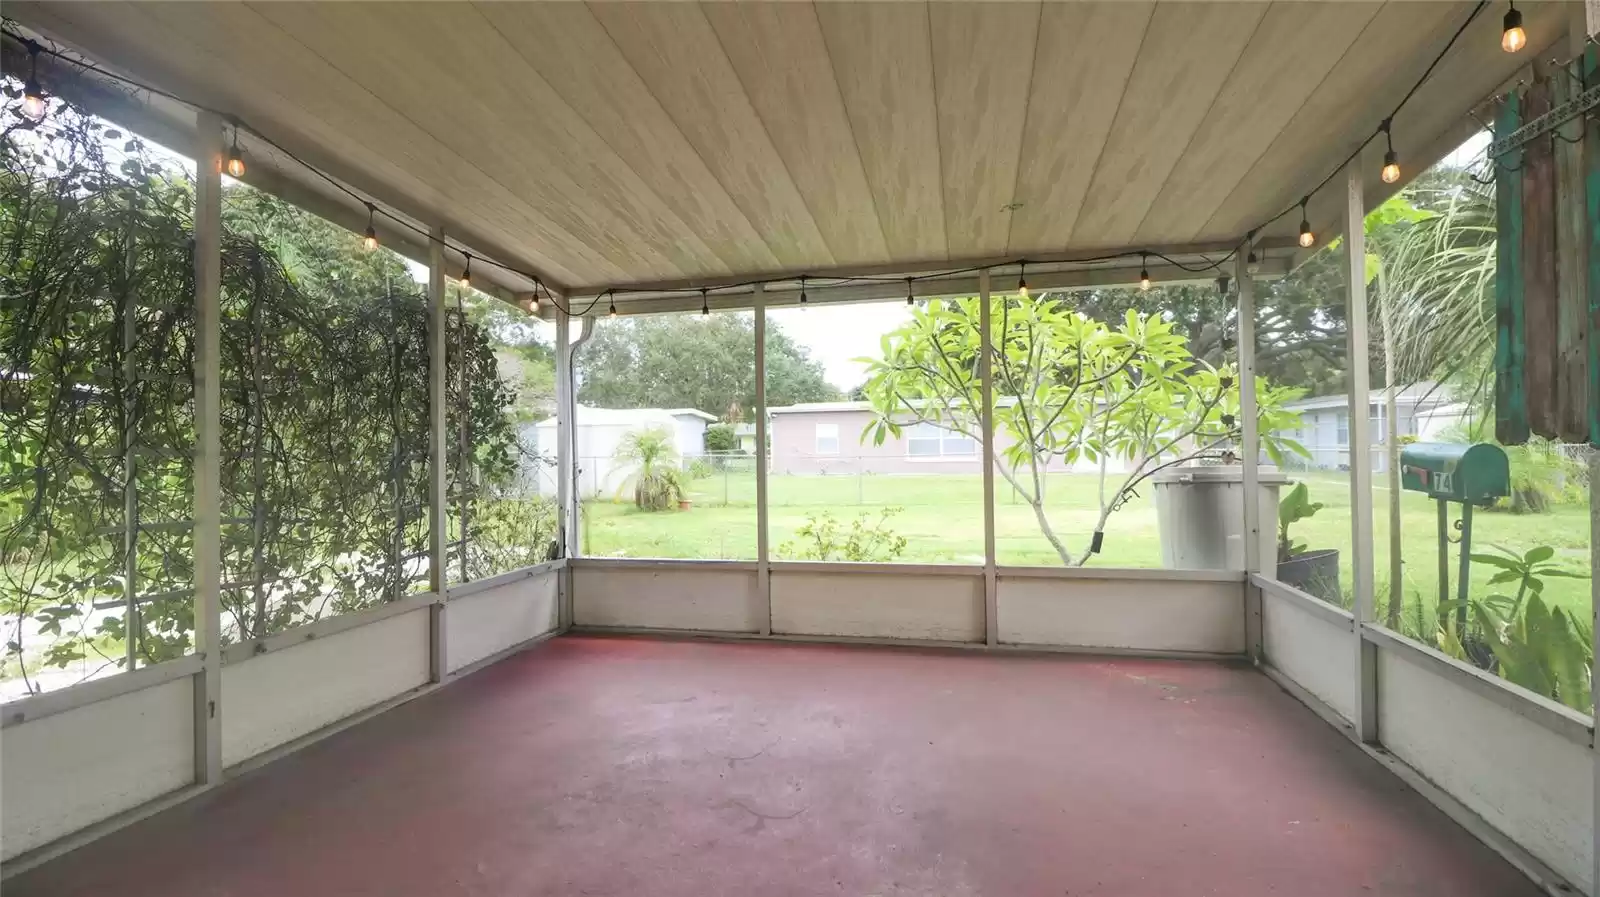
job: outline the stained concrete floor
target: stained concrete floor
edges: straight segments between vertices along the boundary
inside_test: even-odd
[[[565,637],[547,643],[261,769],[203,798],[124,830],[6,883],[6,897],[107,894],[129,897],[660,895],[671,897],[775,895],[957,895],[1115,897],[1295,895],[1299,897],[1534,897],[1535,886],[1260,674],[1245,667],[1202,662],[1007,655],[828,646]]]

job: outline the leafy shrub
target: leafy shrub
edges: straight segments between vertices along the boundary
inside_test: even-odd
[[[896,560],[906,551],[907,541],[887,525],[890,518],[903,509],[897,507],[883,508],[873,520],[871,512],[862,512],[845,528],[828,512],[808,516],[807,522],[796,530],[796,539],[782,543],[778,548],[778,556],[785,559],[830,561],[887,562]]]
[[[719,423],[708,427],[704,435],[704,446],[707,452],[733,452],[739,450],[739,441],[733,426],[725,423]]]

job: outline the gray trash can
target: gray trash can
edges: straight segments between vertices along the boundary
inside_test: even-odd
[[[1172,569],[1244,569],[1243,468],[1238,465],[1172,467],[1153,476],[1164,567]],[[1280,488],[1290,480],[1274,466],[1259,467],[1260,539],[1264,569],[1272,570],[1276,561],[1276,523]]]

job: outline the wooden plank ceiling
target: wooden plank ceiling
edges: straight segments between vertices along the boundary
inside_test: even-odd
[[[1231,242],[1298,199],[1368,135],[1468,15],[1470,2],[705,3],[303,3],[9,3],[6,14],[128,74],[235,115],[361,192],[426,223],[439,223],[476,251],[530,268],[571,293],[640,284],[691,283],[844,269],[923,270],[970,260]],[[1395,121],[1395,144],[1412,175],[1464,136],[1467,110],[1517,72],[1534,54],[1506,55],[1498,47],[1500,9],[1478,17],[1437,73]],[[1559,38],[1567,15],[1555,4],[1522,4],[1533,49]],[[1339,197],[1332,188],[1311,205],[1319,231],[1335,230]],[[1362,161],[1375,196],[1381,146]],[[1300,217],[1291,213],[1267,233],[1291,237]]]

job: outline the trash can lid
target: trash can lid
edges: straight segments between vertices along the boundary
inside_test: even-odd
[[[1243,483],[1243,467],[1239,465],[1196,465],[1170,467],[1158,472],[1151,477],[1152,481],[1159,485],[1196,483],[1215,484]],[[1261,465],[1258,469],[1258,485],[1280,486],[1287,484],[1290,478],[1274,465]]]

